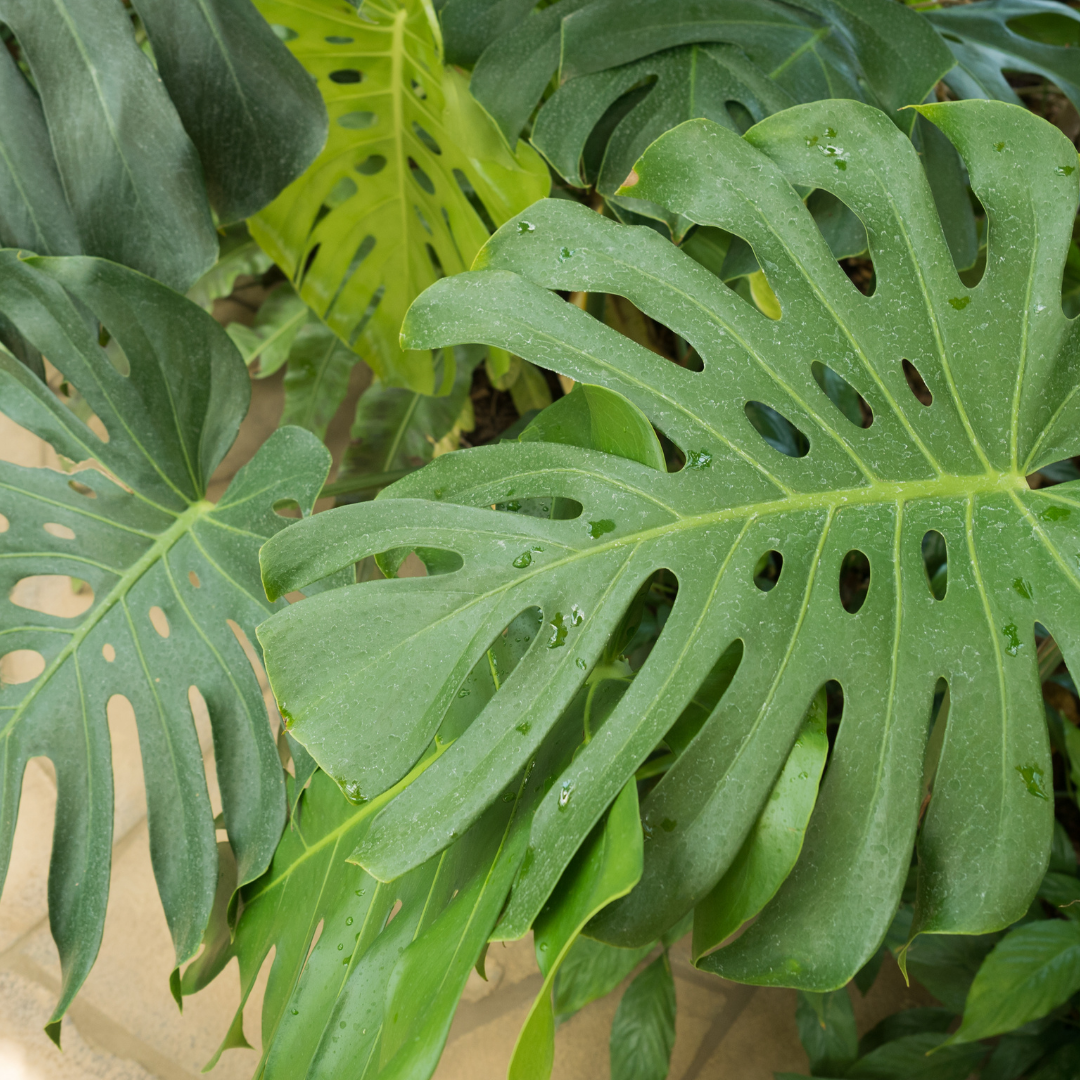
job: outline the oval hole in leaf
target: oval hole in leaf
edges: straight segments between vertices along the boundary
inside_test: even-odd
[[[908,359],[904,358],[902,362],[903,371],[909,387],[916,398],[923,406],[928,407],[933,403],[933,395],[917,369]]]
[[[355,166],[356,171],[366,176],[376,175],[384,169],[388,160],[382,154],[371,154],[361,162]]]
[[[188,572],[188,578],[191,585],[195,588],[201,588],[201,580],[194,570]]]
[[[478,194],[466,175],[462,170],[455,168],[452,173],[459,187],[466,199],[477,213],[489,233],[493,234],[496,230],[495,223],[483,201]]]
[[[775,549],[770,549],[759,558],[755,566],[753,574],[753,580],[756,587],[763,592],[771,591],[779,581],[783,566],[783,555]]]
[[[756,122],[752,114],[740,101],[730,100],[725,103],[725,108],[735,127],[742,136]]]
[[[358,189],[356,182],[350,177],[346,175],[340,178],[325,198],[325,204],[330,210],[339,206],[355,195]]]
[[[540,634],[543,623],[541,610],[534,606],[523,610],[500,632],[495,635],[488,647],[459,686],[440,724],[437,739],[444,744],[461,736],[504,684]]]
[[[167,617],[162,609],[159,606],[155,605],[150,608],[148,613],[151,624],[160,637],[167,638],[170,636],[170,627]]]
[[[426,100],[427,94],[422,84],[414,78],[410,80],[411,84],[411,88],[416,97],[421,100]]]
[[[928,530],[921,541],[921,551],[930,591],[936,600],[943,600],[947,591],[947,575],[948,569],[947,542],[941,533],[935,530]]]
[[[357,84],[361,82],[363,78],[362,72],[356,69],[340,69],[332,72],[329,75],[330,80],[337,84]]]
[[[506,501],[493,504],[492,508],[498,511],[521,514],[532,517],[545,518],[552,520],[572,520],[580,517],[583,512],[583,504],[573,499],[550,495],[530,498],[516,498],[508,497]]]
[[[42,654],[36,650],[20,649],[9,652],[0,658],[0,684],[7,684],[14,685],[30,681],[41,675],[45,668],[45,660]]]
[[[853,549],[846,554],[841,564],[839,576],[839,593],[842,605],[847,613],[856,614],[864,604],[870,584],[871,570],[868,558],[861,550]]]
[[[299,518],[302,516],[299,504],[295,499],[287,498],[276,501],[273,506],[274,513],[281,517],[288,518]]]
[[[441,278],[446,276],[443,267],[435,250],[431,243],[425,243],[426,250],[433,269],[437,277]]]
[[[127,378],[130,374],[130,363],[123,349],[107,329],[103,325],[99,331],[99,342],[111,364],[118,374]]]
[[[876,290],[876,273],[872,258],[869,254],[840,259],[840,265],[856,289],[866,297],[873,296]]]
[[[354,38],[348,36],[334,35],[325,36],[325,41],[331,44],[346,44],[354,42]]]
[[[673,754],[679,756],[684,752],[718,704],[736,674],[744,655],[744,645],[742,639],[735,639],[721,653],[708,674],[697,688],[690,702],[665,736],[665,741]]]
[[[107,643],[102,646],[102,655],[105,660],[110,663],[114,662],[116,657],[116,652],[115,647],[111,644]]]
[[[809,439],[788,420],[770,406],[758,401],[748,401],[744,407],[747,418],[753,427],[772,448],[787,456],[798,458],[806,456],[810,448]]]
[[[435,186],[428,174],[420,167],[414,159],[410,156],[407,160],[408,166],[414,179],[418,184],[427,194],[432,195],[435,193]]]
[[[360,130],[369,128],[375,125],[378,120],[377,114],[371,111],[363,110],[355,110],[341,115],[337,119],[338,126],[352,130]]]
[[[1,513],[0,515],[0,533],[6,532],[10,526],[9,519]]]
[[[52,522],[48,522],[43,525],[44,531],[53,536],[60,539],[69,540],[75,539],[75,532],[68,526],[58,523]],[[1,527],[0,531],[5,531]]]
[[[822,390],[844,416],[857,427],[868,428],[873,424],[873,413],[869,405],[857,390],[840,375],[827,365],[815,360],[811,366],[813,377]]]
[[[1080,456],[1072,457],[1042,467],[1035,473],[1028,476],[1027,480],[1030,487],[1034,489],[1048,487],[1080,479]]]
[[[412,127],[414,132],[422,144],[432,153],[436,155],[441,155],[442,151],[437,141],[417,122],[413,120]]]
[[[94,598],[93,589],[86,583],[65,575],[33,575],[20,579],[11,590],[9,597],[11,603],[22,608],[61,618],[74,618],[82,614],[92,606]]]
[[[299,36],[297,32],[291,28],[280,24],[270,24],[270,28],[281,41],[286,42],[294,40]]]

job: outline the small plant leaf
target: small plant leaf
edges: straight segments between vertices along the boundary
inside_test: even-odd
[[[671,1054],[675,1040],[676,998],[669,957],[666,950],[640,973],[629,986],[621,999],[612,1024],[610,1037],[611,1080],[664,1080],[668,1073]]]
[[[846,1075],[848,1069],[854,1062],[858,1053],[856,1025],[852,1004],[847,989],[840,989],[824,994],[799,992],[796,1010],[796,1022],[800,1039],[809,1059],[811,1074],[818,1076],[835,1076]]]

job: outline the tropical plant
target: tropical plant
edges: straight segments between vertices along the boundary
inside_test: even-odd
[[[258,1076],[424,1077],[434,1070],[465,982],[492,942],[532,935],[543,980],[508,1066],[514,1080],[551,1075],[555,1026],[633,975],[612,1025],[612,1076],[662,1080],[677,1023],[669,948],[690,933],[697,967],[745,982],[799,987],[797,1023],[815,1077],[1052,1078],[1075,1068],[1080,944],[1075,933],[1080,738],[1073,680],[1079,656],[1080,375],[1071,319],[1080,304],[1076,150],[1025,103],[1080,136],[1080,15],[1051,0],[993,0],[943,7],[883,0],[559,0],[221,0],[1,3],[0,174],[0,410],[53,446],[63,471],[0,465],[5,604],[0,655],[0,868],[7,867],[25,762],[42,753],[56,764],[59,792],[49,911],[64,976],[51,1036],[97,956],[107,896],[112,821],[107,702],[119,693],[134,704],[146,776],[152,862],[176,953],[171,985],[178,1002],[238,959],[243,994],[221,1049],[245,1044],[243,1008],[271,951]],[[284,374],[282,426],[214,502],[206,491],[247,410],[250,381]],[[867,993],[888,949],[942,1004],[892,1016],[858,1040],[846,983]],[[74,621],[25,605],[25,578],[76,577],[90,604]],[[376,375],[359,400],[334,481],[324,445],[363,357]],[[223,813],[213,819],[192,716],[209,712]],[[262,660],[285,722],[276,743],[255,674]],[[319,495],[363,502],[311,517]]]

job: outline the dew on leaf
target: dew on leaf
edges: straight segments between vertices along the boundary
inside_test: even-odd
[[[1013,589],[1024,599],[1032,599],[1032,594],[1030,585],[1021,577],[1017,577],[1012,584]]]
[[[594,540],[605,534],[614,531],[615,527],[614,521],[607,519],[602,519],[595,522],[589,522],[590,530],[590,535]]]
[[[346,918],[346,925],[352,925],[354,921],[353,917],[351,916],[350,916]]]
[[[664,831],[669,833],[675,830],[677,823],[675,820],[668,818],[664,818],[661,822],[661,827]]]
[[[710,467],[712,460],[712,454],[706,450],[688,451],[687,455],[685,468],[690,469],[700,469]]]
[[[1015,767],[1030,794],[1044,800],[1048,798],[1042,786],[1043,771],[1038,765],[1030,764],[1025,766],[1021,765]]]
[[[813,135],[806,137],[806,145],[809,147],[814,147],[818,142],[820,138],[816,135]]]
[[[1018,633],[1018,629],[1015,623],[1009,623],[1002,627],[1002,631],[1005,636],[1008,643],[1005,650],[1010,656],[1016,656],[1021,646],[1021,642]]]
[[[583,670],[587,669],[587,665],[584,659],[580,657],[578,657],[575,662],[577,667]]]
[[[524,736],[528,734],[531,729],[531,724],[527,721],[523,721],[515,726],[515,730]]]
[[[518,224],[518,229],[519,233],[531,233],[535,231],[535,225],[526,221],[520,221]]]
[[[552,632],[547,647],[551,649],[564,646],[568,630],[562,612],[557,612],[549,624],[552,628]]]
[[[1057,174],[1064,176],[1070,176],[1075,170],[1075,166],[1066,165],[1064,166],[1060,166],[1055,170]]]
[[[954,297],[949,299],[949,302],[952,307],[957,310],[962,310],[967,307],[970,302],[970,297]]]
[[[584,620],[584,612],[576,605],[574,605],[571,610],[571,626],[575,627],[580,625]]]
[[[464,698],[470,696],[471,692],[468,688],[464,688],[459,691],[458,696],[460,698]]]
[[[837,132],[832,126],[826,128],[826,136],[830,138],[834,138],[837,136]]]
[[[1002,152],[1005,148],[1006,145],[1004,141],[1001,141],[994,144],[994,150],[997,152]]]
[[[847,166],[847,162],[841,159],[836,160],[836,166],[838,170],[842,171],[846,171]]]
[[[563,261],[570,259],[574,254],[572,250],[567,247],[563,247],[560,252],[560,260]]]
[[[338,952],[343,950],[343,944],[339,943],[337,947]]]
[[[513,560],[512,564],[515,568],[522,569],[526,568],[532,563],[532,556],[530,552],[526,551]]]
[[[355,804],[363,804],[366,800],[361,792],[359,783],[355,781],[349,781],[344,784],[343,789],[345,795],[348,800]]]
[[[560,810],[565,809],[569,802],[573,792],[574,786],[573,781],[563,781],[558,798],[558,805]]]
[[[1040,515],[1043,520],[1051,522],[1064,521],[1068,519],[1071,515],[1071,511],[1069,508],[1055,505],[1047,508]]]

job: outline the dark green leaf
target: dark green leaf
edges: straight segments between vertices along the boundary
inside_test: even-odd
[[[46,753],[56,765],[60,798],[50,880],[50,918],[64,973],[57,1021],[79,987],[97,952],[106,902],[112,825],[112,780],[106,705],[112,694],[124,694],[135,708],[146,780],[151,857],[179,963],[189,959],[199,945],[218,879],[218,860],[199,743],[192,720],[188,688],[198,688],[210,712],[225,821],[242,884],[264,871],[280,835],[285,809],[280,766],[257,681],[231,624],[253,641],[255,625],[270,611],[256,575],[258,547],[288,522],[273,512],[274,502],[291,497],[308,513],[329,467],[329,455],[316,439],[295,428],[280,429],[238,474],[216,506],[206,500],[206,482],[234,439],[249,399],[249,385],[241,361],[221,328],[196,305],[131,270],[96,259],[27,259],[7,250],[0,255],[0,300],[4,313],[74,386],[108,433],[104,442],[10,354],[0,352],[0,401],[5,412],[74,462],[96,459],[109,473],[84,469],[74,479],[53,470],[0,465],[0,505],[11,527],[3,534],[3,596],[30,574],[70,574],[90,583],[94,601],[83,616],[70,620],[4,602],[4,652],[27,649],[39,653],[45,668],[31,681],[0,688],[4,804],[0,867],[6,867],[23,769],[29,757]],[[101,346],[87,311],[104,325],[129,362],[129,375],[120,375]]]
[[[811,1072],[814,1076],[844,1075],[857,1056],[857,1039],[855,1019],[848,991],[842,989],[824,994],[799,992],[796,1010],[796,1021],[800,1039],[809,1059]]]
[[[136,43],[127,13],[115,0],[1,0],[0,18],[11,27],[29,64],[41,98],[52,147],[83,252],[128,265],[183,291],[215,262],[218,246],[205,192],[199,158],[154,68]],[[68,229],[61,229],[62,213],[53,226],[66,246]],[[45,196],[48,176],[40,180]]]
[[[651,951],[652,945],[634,949],[623,949],[605,944],[586,937],[578,937],[568,952],[557,974],[554,986],[554,1009],[557,1022],[568,1017],[591,1002],[615,989]]]
[[[945,1035],[933,1033],[923,1033],[903,1036],[885,1044],[858,1060],[844,1075],[852,1080],[966,1080],[987,1053],[986,1047],[978,1043],[971,1045],[942,1045]]]
[[[134,0],[134,5],[149,35],[157,70],[200,157],[209,200],[222,224],[247,218],[276,197],[284,187],[299,176],[323,148],[328,130],[327,112],[318,89],[249,0]]]
[[[666,950],[634,979],[622,997],[612,1023],[610,1039],[611,1080],[664,1080],[668,1072],[671,1054],[675,1041],[676,995],[668,954]]]
[[[886,1017],[859,1040],[858,1049],[859,1056],[863,1057],[887,1043],[910,1035],[930,1033],[944,1034],[955,1019],[955,1013],[950,1009],[933,1007],[905,1009]]]

